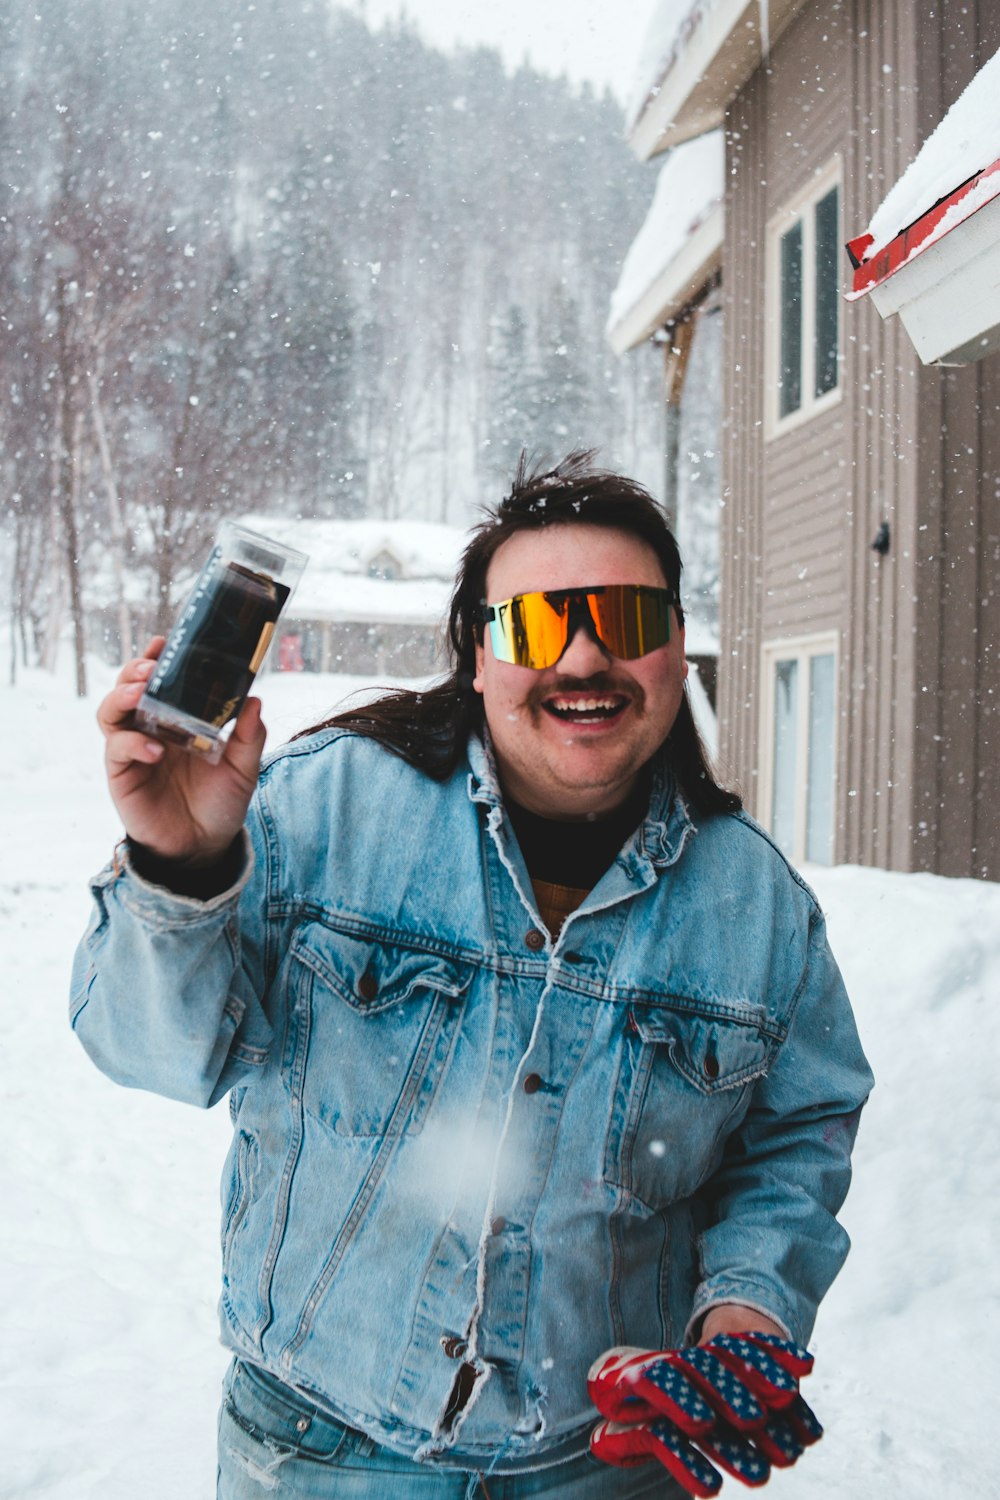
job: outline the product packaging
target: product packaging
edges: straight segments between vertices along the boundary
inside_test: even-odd
[[[307,555],[231,522],[224,522],[216,542],[164,646],[153,673],[135,711],[134,727],[154,738],[198,752],[216,762],[222,756],[225,740],[224,729],[236,718],[271,643],[279,616],[286,606],[306,564]]]

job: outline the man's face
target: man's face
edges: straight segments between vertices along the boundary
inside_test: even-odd
[[[577,630],[557,663],[540,671],[495,660],[487,627],[484,643],[477,647],[475,689],[481,693],[504,791],[527,809],[551,818],[583,818],[611,811],[626,800],[640,770],[667,737],[677,715],[687,674],[683,633],[674,614],[670,642],[636,659],[619,661],[583,627]],[[584,524],[567,523],[516,534],[499,546],[487,573],[486,596],[489,604],[526,592],[567,590],[610,584],[637,584],[662,588],[668,586],[655,553],[645,542],[627,532]]]

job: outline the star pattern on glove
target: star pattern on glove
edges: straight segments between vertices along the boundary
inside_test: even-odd
[[[821,1426],[799,1393],[798,1380],[812,1370],[813,1359],[806,1349],[775,1335],[752,1332],[740,1335],[722,1334],[705,1345],[660,1352],[622,1347],[610,1350],[591,1367],[587,1385],[592,1401],[606,1419],[593,1432],[590,1446],[597,1457],[614,1465],[625,1466],[659,1460],[691,1496],[715,1496],[722,1484],[719,1469],[753,1488],[767,1482],[772,1466],[788,1467],[823,1434]]]

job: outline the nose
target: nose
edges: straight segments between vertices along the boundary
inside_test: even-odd
[[[558,670],[566,675],[584,678],[605,670],[612,657],[610,653],[592,631],[580,626],[575,631],[568,642],[557,664]]]

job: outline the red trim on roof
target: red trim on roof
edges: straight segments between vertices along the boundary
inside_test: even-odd
[[[992,164],[974,175],[937,203],[869,259],[865,258],[873,242],[872,236],[864,234],[848,242],[847,248],[855,267],[853,290],[855,296],[869,291],[886,279],[923,248],[950,209],[964,200],[981,181],[996,176],[992,197],[1000,194],[1000,158]],[[984,206],[986,199],[976,207]]]

